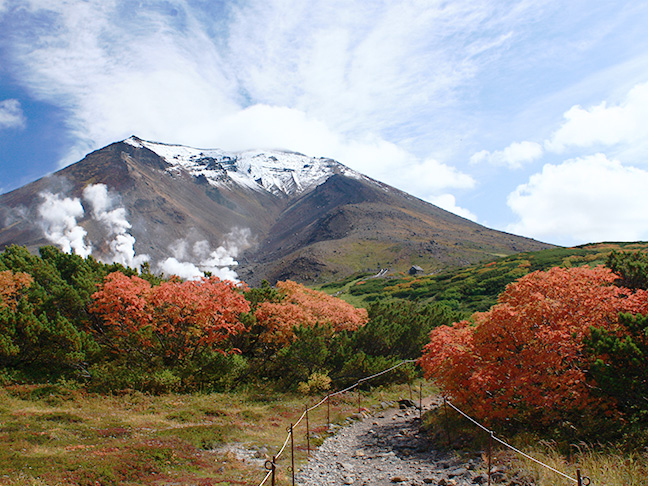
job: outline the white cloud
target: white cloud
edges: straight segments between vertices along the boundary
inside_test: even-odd
[[[385,167],[385,170],[390,172],[383,175],[381,180],[392,181],[391,184],[430,201],[445,190],[450,189],[471,189],[476,186],[476,181],[471,176],[460,171],[453,167],[430,158],[423,160],[413,160],[399,167],[391,166]]]
[[[580,106],[574,106],[564,114],[565,121],[562,125],[545,144],[548,150],[559,152],[575,147],[613,146],[619,144],[642,144],[645,148],[648,137],[648,83],[635,85],[628,93],[624,100],[617,104],[610,105],[606,101],[587,109]]]
[[[648,190],[648,172],[634,167],[624,167],[618,160],[609,160],[603,153],[569,160],[559,165],[546,164],[542,171],[530,177],[528,183],[520,185],[508,198],[508,205],[519,218],[518,222],[509,226],[506,230],[555,243],[572,244],[607,240],[628,241],[648,239]]]
[[[504,149],[500,151],[491,152],[483,150],[474,154],[470,159],[470,164],[487,163],[494,165],[505,165],[512,169],[516,169],[520,168],[525,164],[532,162],[543,156],[543,147],[538,143],[527,141],[521,142],[514,142]]]
[[[461,207],[456,205],[456,198],[451,194],[443,194],[443,195],[431,198],[429,201],[441,208],[458,215],[464,218],[468,219],[472,221],[477,221],[477,216],[467,209]]]
[[[15,99],[8,99],[0,101],[0,129],[7,128],[24,128],[26,125],[26,121],[20,102]]]

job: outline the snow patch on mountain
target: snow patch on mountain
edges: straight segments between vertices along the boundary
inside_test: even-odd
[[[315,158],[292,152],[251,150],[242,152],[228,152],[218,149],[203,149],[145,141],[133,136],[123,142],[139,148],[147,148],[161,157],[170,165],[168,172],[173,173],[183,169],[195,177],[205,177],[212,186],[235,184],[255,190],[264,190],[277,195],[297,195],[308,191],[323,183],[335,173],[355,178],[365,178],[362,175],[331,159],[325,158]]]

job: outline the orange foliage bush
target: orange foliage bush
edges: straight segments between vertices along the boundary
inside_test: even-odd
[[[294,336],[293,328],[300,325],[313,326],[317,324],[329,324],[335,332],[346,330],[354,330],[363,325],[368,321],[367,309],[358,309],[340,299],[330,296],[324,292],[312,290],[292,281],[277,282],[277,288],[284,298],[280,303],[265,302],[260,304],[255,314],[256,319],[265,329],[261,337],[264,341],[283,344],[287,344],[293,340]]]
[[[132,349],[148,349],[155,348],[160,355],[173,360],[180,360],[191,356],[201,349],[210,348],[214,349],[231,335],[244,331],[244,326],[239,320],[240,314],[250,310],[249,304],[241,294],[235,284],[213,277],[183,282],[178,279],[173,279],[158,286],[153,287],[146,281],[136,276],[128,277],[121,273],[115,272],[107,276],[101,289],[92,295],[94,302],[90,309],[103,323],[102,333],[112,339],[113,350],[120,353]]]
[[[0,272],[0,309],[7,308],[14,313],[19,301],[22,297],[26,289],[30,287],[33,282],[33,278],[29,274],[21,272],[14,273],[8,270]]]
[[[588,334],[591,326],[608,329],[618,328],[618,312],[648,313],[648,292],[632,291],[612,285],[617,276],[605,267],[581,267],[567,269],[558,268],[528,274],[508,286],[490,311],[473,315],[474,324],[465,321],[433,329],[420,362],[427,378],[433,378],[458,405],[466,407],[482,420],[500,420],[512,418],[549,422],[566,412],[592,407],[596,411],[607,411],[611,405],[593,397],[588,379],[588,363],[583,354],[583,340]]]

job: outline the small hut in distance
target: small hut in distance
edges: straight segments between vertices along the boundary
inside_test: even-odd
[[[423,275],[424,273],[424,271],[420,266],[414,265],[409,269],[409,275],[415,276],[418,275]]]

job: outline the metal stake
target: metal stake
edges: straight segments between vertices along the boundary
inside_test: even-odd
[[[582,479],[580,469],[578,469],[577,472],[577,482],[578,486],[582,486]]]
[[[330,393],[329,395],[328,393],[326,403],[327,401],[327,431],[330,427]]]
[[[492,445],[493,433],[491,432],[489,437],[488,448],[488,486],[492,485],[491,484],[491,480],[492,458]]]
[[[295,484],[295,471],[294,450],[294,441],[293,424],[290,425],[291,447],[291,459],[292,481],[292,485],[294,486]]]
[[[307,455],[310,456],[310,441],[309,422],[308,407],[306,406],[305,416],[306,420],[306,429],[307,449]]]
[[[420,383],[419,392],[419,419],[422,419],[422,382]]]
[[[445,424],[446,432],[448,444],[449,449],[451,446],[450,433],[449,429],[449,425],[447,411],[447,406],[446,399],[444,396],[443,399],[444,410]]]
[[[272,474],[271,477],[271,485],[274,486],[275,486],[276,465],[276,456],[273,456],[272,462],[271,465]]]

